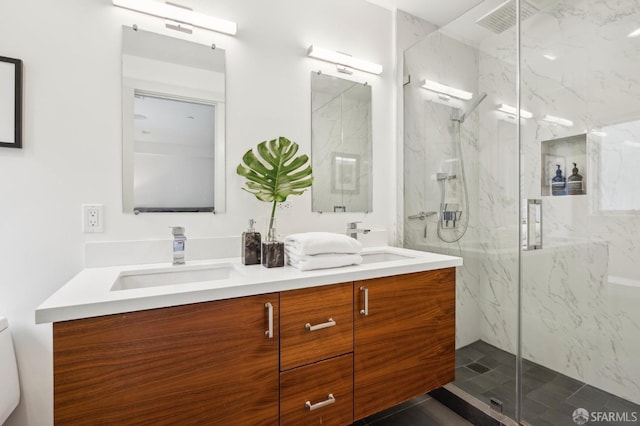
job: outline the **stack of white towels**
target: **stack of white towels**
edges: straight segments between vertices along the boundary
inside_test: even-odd
[[[362,244],[355,239],[343,234],[324,232],[309,232],[288,235],[285,239],[285,252],[288,258],[288,264],[302,271],[340,267],[358,264],[362,263],[362,257],[360,254],[362,250]]]

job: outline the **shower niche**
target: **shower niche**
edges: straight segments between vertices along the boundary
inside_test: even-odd
[[[541,141],[541,196],[562,196],[585,195],[587,178],[586,134],[580,134],[572,136]],[[573,173],[576,168],[578,173]]]

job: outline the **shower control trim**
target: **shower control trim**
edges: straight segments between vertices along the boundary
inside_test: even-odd
[[[437,182],[438,181],[442,181],[455,179],[458,177],[454,174],[453,174],[450,175],[446,173],[439,172],[435,174]]]

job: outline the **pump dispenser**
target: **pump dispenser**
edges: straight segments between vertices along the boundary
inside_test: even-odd
[[[566,195],[566,190],[565,188],[566,184],[566,180],[562,173],[561,166],[560,164],[556,164],[557,169],[556,170],[556,174],[553,178],[551,183],[552,191],[552,195],[556,196],[557,195]]]
[[[579,195],[583,194],[583,177],[578,172],[577,163],[573,163],[574,166],[572,170],[572,174],[567,178],[567,191],[569,195]]]
[[[249,219],[249,227],[247,231],[242,233],[242,249],[241,258],[244,265],[261,264],[261,234],[254,229],[255,221],[254,219]]]

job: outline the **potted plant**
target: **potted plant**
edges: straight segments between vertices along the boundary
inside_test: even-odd
[[[262,264],[267,267],[284,266],[284,244],[277,240],[275,218],[277,203],[285,201],[289,195],[301,195],[313,182],[312,169],[307,155],[295,156],[299,149],[299,145],[282,136],[276,139],[261,142],[257,145],[256,150],[250,149],[243,155],[242,162],[236,167],[237,174],[247,179],[246,188],[241,188],[252,194],[261,201],[273,203],[270,216],[266,241],[262,243]]]

